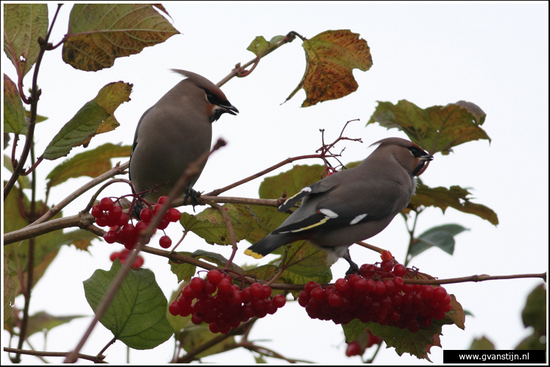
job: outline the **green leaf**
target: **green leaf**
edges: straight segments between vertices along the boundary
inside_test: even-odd
[[[475,215],[490,222],[496,226],[499,222],[497,215],[493,210],[483,205],[471,202],[468,196],[472,194],[467,190],[455,185],[449,188],[441,187],[431,188],[425,185],[418,178],[418,184],[416,189],[416,193],[412,197],[407,210],[417,210],[417,208],[422,206],[427,207],[431,206],[438,207],[444,212],[449,206],[462,212]]]
[[[276,45],[286,37],[279,34],[279,36],[274,36],[269,42],[262,36],[257,36],[251,43],[247,48],[247,50],[251,51],[257,56],[265,55],[269,54]]]
[[[154,273],[147,269],[138,269],[130,271],[124,280],[100,322],[113,333],[115,337],[130,347],[136,349],[152,349],[169,339],[174,332],[166,317],[167,301],[155,279]],[[94,312],[115,278],[122,266],[117,258],[109,271],[97,269],[91,277],[84,281],[85,296]]]
[[[341,98],[357,90],[358,85],[353,76],[353,69],[357,68],[363,71],[369,70],[372,65],[372,59],[369,46],[365,40],[360,38],[359,34],[353,33],[349,30],[330,30],[321,33],[308,40],[304,40],[302,45],[306,54],[306,71],[301,81],[292,93],[287,97],[286,101],[290,100],[302,87],[306,93],[306,100],[302,103],[302,107],[312,106],[320,102]]]
[[[417,256],[417,255],[431,247],[437,247],[451,255],[453,255],[455,243],[454,237],[460,233],[469,229],[457,224],[448,224],[434,227],[424,232],[415,239],[415,242],[411,248],[410,253],[411,257]]]
[[[88,71],[95,71],[112,66],[116,58],[128,56],[140,53],[144,48],[158,44],[179,33],[172,25],[149,4],[75,4],[71,12],[69,22],[68,39],[64,44],[62,53],[64,61],[77,69]],[[159,8],[166,13],[165,8]]]
[[[82,177],[80,176],[96,177],[112,168],[111,158],[124,157],[130,157],[131,146],[123,146],[107,143],[92,150],[80,153],[60,164],[51,171],[46,178],[48,180],[47,185],[48,189],[64,182],[71,178]]]
[[[48,13],[47,4],[3,4],[4,8],[4,50],[7,56],[13,63],[21,80],[37,61],[40,50],[38,42],[38,37],[46,38],[48,27]]]
[[[100,133],[111,131],[119,125],[113,115],[115,109],[122,103],[130,100],[129,97],[132,88],[132,84],[121,82],[109,83],[101,89],[98,94],[93,100],[86,103],[69,122],[67,122],[46,148],[44,155],[45,159],[53,160],[68,154],[72,148],[81,145],[87,146],[92,137]]]
[[[50,330],[56,327],[67,323],[77,318],[86,317],[86,315],[60,316],[53,316],[46,312],[42,311],[36,313],[29,317],[28,323],[28,327],[27,332],[29,336],[35,333],[41,332],[45,330]]]
[[[484,139],[491,140],[484,130],[480,127],[485,121],[486,114],[476,105],[470,102],[460,101],[443,106],[432,106],[423,110],[407,100],[399,100],[396,106],[390,102],[379,102],[377,107],[367,124],[378,123],[387,129],[396,128],[405,132],[413,142],[426,149],[432,154],[439,152],[447,155],[453,147],[469,141]]]
[[[475,338],[472,342],[469,348],[469,350],[495,350],[494,344],[488,339],[484,336],[483,336],[479,338]]]
[[[353,319],[352,321],[347,324],[342,324],[342,328],[344,332],[345,340],[346,343],[350,343],[356,340],[364,333],[368,326],[368,324],[362,322],[357,319]]]
[[[540,284],[528,295],[525,306],[522,312],[522,320],[525,327],[533,327],[535,332],[541,335],[546,335],[546,290],[544,284]]]
[[[208,208],[196,215],[191,215],[183,212],[180,222],[185,229],[191,231],[201,237],[210,244],[231,245],[231,237],[228,228],[220,211],[215,208]],[[242,205],[227,204],[222,206],[229,218],[237,241],[238,242],[247,237],[251,231],[259,226],[252,209],[248,206]]]
[[[5,73],[4,76],[4,133],[13,133],[26,135],[27,131],[27,125],[25,117],[25,110],[22,103],[17,86]],[[8,4],[4,5],[8,7]]]

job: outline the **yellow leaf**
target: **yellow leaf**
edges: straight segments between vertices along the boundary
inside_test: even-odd
[[[363,71],[369,70],[372,65],[372,58],[366,41],[359,38],[359,34],[355,34],[348,30],[324,31],[310,40],[304,40],[303,45],[306,55],[307,66],[305,74],[298,86],[287,99],[292,98],[299,89],[304,88],[306,94],[306,98],[301,107],[314,105],[320,102],[341,98],[355,91],[358,85],[353,76],[352,69],[357,68]]]

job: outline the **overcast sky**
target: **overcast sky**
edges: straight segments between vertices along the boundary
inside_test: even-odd
[[[362,139],[364,143],[343,142],[338,148],[346,147],[341,159],[344,163],[362,160],[373,150],[367,147],[381,138],[406,134],[374,125],[365,126],[379,101],[397,102],[403,98],[422,108],[464,100],[475,103],[488,114],[483,128],[493,140],[464,143],[447,156],[437,155],[421,178],[429,187],[459,185],[472,191],[473,201],[490,207],[498,214],[500,224],[496,227],[483,219],[449,209],[444,213],[431,207],[420,216],[417,233],[438,225],[457,222],[470,230],[458,235],[454,257],[433,248],[413,260],[412,265],[433,276],[447,278],[479,274],[497,275],[545,272],[548,267],[548,2],[423,2],[167,2],[163,4],[181,35],[173,36],[163,44],[145,49],[141,54],[116,60],[114,67],[97,72],[80,72],[62,62],[60,49],[46,53],[38,82],[42,90],[38,113],[50,119],[37,127],[37,152],[41,152],[61,126],[105,84],[120,80],[134,84],[131,101],[120,106],[114,114],[121,125],[116,131],[93,138],[90,149],[108,142],[131,145],[139,116],[181,79],[171,68],[192,70],[218,83],[238,62],[245,63],[254,57],[246,48],[257,35],[267,38],[295,31],[309,39],[326,30],[349,29],[369,43],[374,64],[368,72],[353,71],[359,85],[358,91],[342,99],[301,109],[305,94],[302,90],[291,100],[282,104],[304,74],[305,59],[299,38],[266,57],[249,77],[232,80],[221,89],[240,113],[237,117],[225,115],[214,124],[214,141],[222,136],[229,144],[212,157],[194,188],[207,192],[249,176],[288,157],[312,153],[322,145],[319,129],[325,129],[326,141],[335,140],[347,120],[360,119],[345,130],[348,137]],[[467,349],[474,338],[485,335],[500,349],[512,349],[530,332],[523,327],[520,316],[527,294],[542,281],[529,279],[454,284],[445,286],[474,317],[466,317],[466,330],[444,325],[441,340],[444,349]],[[346,347],[341,327],[325,321],[311,320],[299,305],[289,305],[258,322],[249,338],[286,356],[322,363],[346,364],[359,363],[359,358],[345,358]],[[98,240],[88,254],[64,247],[33,293],[31,313],[43,310],[55,315],[93,314],[84,297],[82,284],[97,268],[110,269],[109,254],[119,249]],[[86,316],[48,333],[47,350],[67,351],[75,347],[92,318]],[[397,216],[387,229],[368,242],[390,250],[398,260],[403,262],[409,238],[402,218]],[[145,253],[145,266],[153,270],[167,298],[178,285],[164,260]],[[152,351],[130,351],[130,358],[133,363],[161,364],[167,361],[173,344],[171,340]],[[207,362],[235,364],[255,363],[249,351],[238,350],[203,359]],[[99,324],[81,353],[96,354],[113,336]],[[400,358],[392,348],[380,351],[376,364],[429,363],[407,355]],[[50,42],[57,43],[65,35],[71,6],[68,2],[61,10]],[[54,204],[89,179],[81,178],[52,189],[49,205]],[[228,196],[256,197],[261,178],[228,192]],[[378,255],[361,248],[351,247],[352,258],[359,264],[379,261]],[[107,360],[112,363],[125,363],[125,346],[118,342],[107,350]],[[198,248],[221,251],[192,236],[184,242],[186,252]],[[75,215],[89,199],[89,195],[66,208],[65,215]],[[333,266],[334,279],[343,276],[348,266],[343,259]],[[2,70],[16,81],[13,65],[2,55]],[[40,165],[38,175],[43,179],[59,161]],[[435,364],[442,363],[442,348],[433,348],[430,357]],[[30,339],[37,350],[43,350],[43,337],[35,335]],[[254,262],[240,250],[235,261],[239,264]],[[105,195],[127,194],[125,187],[114,188]],[[25,91],[31,85],[30,72],[25,80]],[[51,19],[56,6],[52,3],[49,8]],[[23,357],[29,363],[38,362],[32,357]],[[289,164],[273,174],[291,169]],[[317,160],[296,164],[320,164]],[[1,363],[10,362],[4,352]],[[71,154],[85,151],[78,147]],[[8,341],[4,330],[2,340]]]

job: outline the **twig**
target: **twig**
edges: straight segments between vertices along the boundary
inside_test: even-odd
[[[18,349],[9,347],[4,347],[4,351],[10,353],[17,353],[21,354],[37,356],[46,357],[66,357],[69,352],[56,352],[38,351]],[[89,360],[95,363],[108,363],[104,361],[105,356],[92,356],[78,353],[77,357],[82,359]]]
[[[4,234],[4,246],[30,238],[39,236],[52,231],[66,228],[77,227],[91,231],[97,234],[99,229],[95,226],[89,227],[96,221],[91,214],[81,212],[78,215],[52,219],[44,223],[36,224],[36,222],[21,229]],[[276,207],[281,204],[281,200],[277,199],[255,199],[232,197],[218,197],[202,196],[197,199],[198,204],[205,204],[209,202],[228,203],[247,205],[271,206]],[[178,198],[173,201],[174,206],[183,205],[184,198]]]
[[[212,191],[206,194],[206,196],[216,196],[235,187],[239,186],[245,183],[262,176],[272,171],[285,165],[293,162],[297,160],[317,158],[321,159],[326,160],[326,156],[322,154],[315,154],[311,155],[305,155],[293,157],[288,158],[272,166],[257,173],[239,181],[225,187],[218,189]]]
[[[249,75],[254,69],[261,59],[285,44],[292,42],[297,34],[296,32],[291,31],[280,41],[275,45],[271,47],[266,48],[262,53],[253,59],[242,66],[238,63],[232,71],[225,77],[217,83],[217,86],[220,87],[236,76],[239,77],[243,77]],[[254,63],[254,65],[251,69],[247,71],[246,68]]]
[[[58,213],[66,206],[81,195],[93,187],[110,178],[123,173],[129,167],[129,162],[125,162],[124,164],[117,163],[112,169],[96,177],[81,187],[76,190],[52,208],[41,217],[29,225],[30,226],[36,225],[44,222],[54,217]]]

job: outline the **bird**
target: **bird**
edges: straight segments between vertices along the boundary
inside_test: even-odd
[[[191,162],[195,161],[204,153],[210,150],[212,134],[212,123],[225,113],[235,115],[240,111],[232,105],[219,87],[201,75],[185,70],[173,69],[171,70],[186,77],[170,90],[142,115],[136,129],[129,164],[129,178],[135,187],[137,193],[148,202],[155,202],[160,197],[168,194]],[[199,174],[190,180],[184,189],[186,198],[190,196],[196,202],[196,192],[192,188],[204,167],[204,163],[200,168]],[[136,200],[132,213],[137,219],[143,206],[140,200]]]
[[[277,228],[262,239],[246,249],[245,254],[259,259],[280,247],[298,240],[307,240],[328,253],[327,260],[332,263],[343,257],[350,265],[349,273],[358,272],[358,266],[350,259],[349,248],[352,244],[372,237],[386,228],[395,216],[408,206],[416,187],[416,177],[424,172],[433,156],[412,142],[401,138],[392,137],[380,140],[372,144],[378,146],[367,158],[354,168],[340,170],[303,189],[279,206],[278,212],[286,212],[301,200],[301,205]]]

